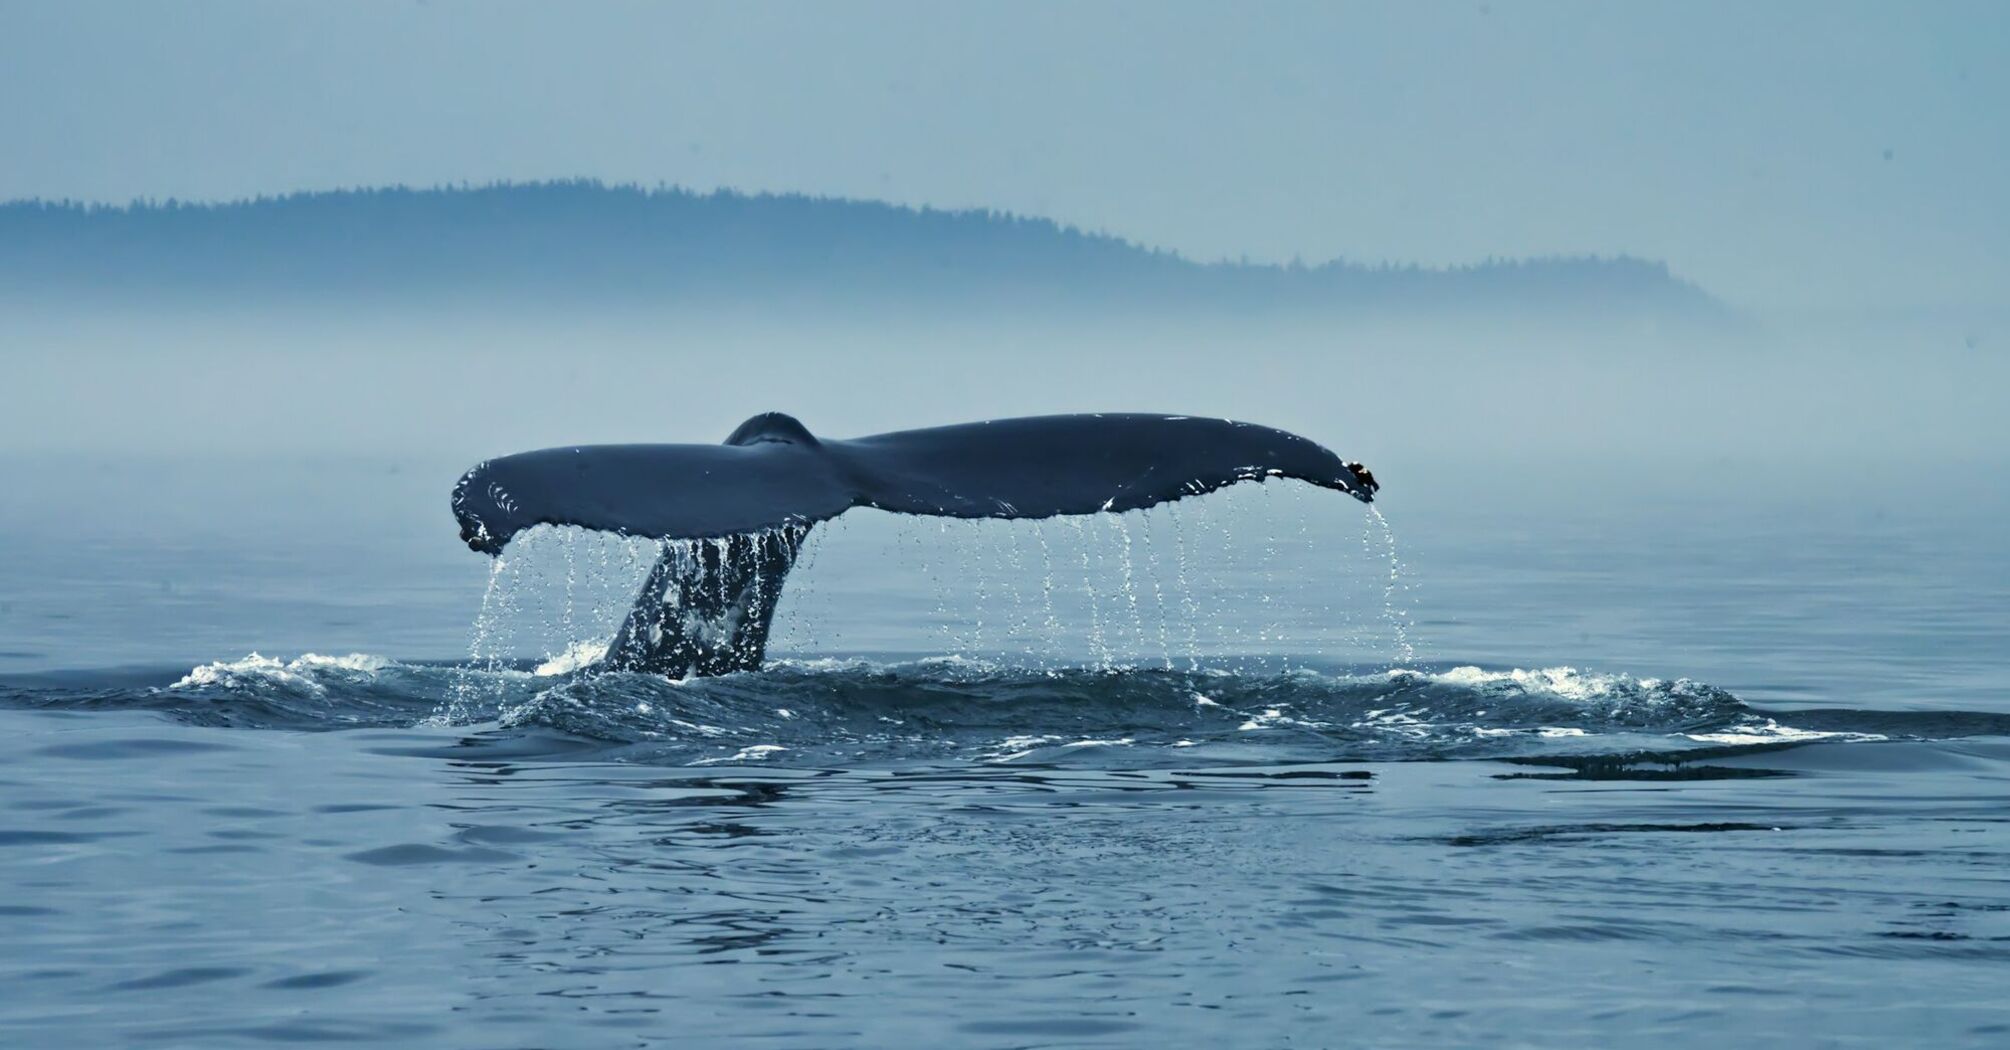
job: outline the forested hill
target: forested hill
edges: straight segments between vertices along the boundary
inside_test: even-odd
[[[1724,313],[1715,301],[1659,264],[1625,257],[1493,261],[1442,269],[1335,262],[1306,266],[1200,262],[1045,220],[979,210],[916,209],[876,202],[800,196],[650,190],[580,181],[430,189],[390,188],[308,193],[219,204],[148,202],[116,207],[32,200],[0,205],[0,296],[110,295],[180,298],[257,296],[278,300],[613,301],[685,307],[831,304],[870,309],[979,307],[1366,314],[1388,311],[1559,313],[1709,319]]]

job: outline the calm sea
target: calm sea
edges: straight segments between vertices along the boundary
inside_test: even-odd
[[[2003,1046],[2010,1033],[2010,608],[2009,489],[1992,469],[1950,466],[1385,468],[1384,523],[1334,494],[1271,483],[1122,519],[971,525],[857,513],[819,530],[789,586],[769,671],[685,682],[577,671],[617,618],[650,552],[603,536],[542,530],[492,564],[456,545],[445,499],[455,464],[345,462],[117,463],[49,457],[0,463],[0,1045],[197,1047],[328,1042],[411,1047],[842,1046]]]

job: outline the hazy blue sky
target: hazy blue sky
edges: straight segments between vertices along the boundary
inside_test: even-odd
[[[885,3],[861,4],[83,2],[0,0],[0,197],[220,198],[304,188],[569,176],[831,194],[1039,213],[1204,257],[1465,261],[1492,255],[1628,252],[1657,258],[1737,303],[1774,308],[2005,304],[2010,284],[2010,3],[1592,3],[1190,4]]]

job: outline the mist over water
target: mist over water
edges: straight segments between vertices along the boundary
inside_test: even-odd
[[[1256,420],[1307,433],[1414,481],[1495,468],[1525,456],[1622,466],[1727,456],[1745,473],[1869,459],[1888,464],[1990,460],[2003,427],[1987,393],[2005,378],[2005,358],[1988,331],[1932,320],[1868,330],[1810,323],[1692,331],[1500,318],[1397,323],[1044,316],[968,321],[765,312],[648,311],[631,306],[574,310],[348,311],[327,308],[10,309],[0,328],[20,399],[0,426],[10,458],[140,451],[154,459],[388,458],[423,469],[457,470],[499,448],[619,441],[716,441],[755,410],[788,410],[820,434],[850,436],[939,422],[1056,411],[1184,410]]]

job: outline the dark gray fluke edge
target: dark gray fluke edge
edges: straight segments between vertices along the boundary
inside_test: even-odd
[[[497,556],[517,533],[539,524],[568,525],[671,541],[712,541],[704,544],[668,544],[605,660],[609,666],[681,674],[715,674],[759,667],[780,586],[809,527],[858,506],[916,515],[1014,519],[1131,511],[1267,477],[1294,478],[1370,501],[1379,487],[1369,471],[1302,437],[1268,427],[1213,418],[1136,414],[1098,414],[1018,418],[890,433],[850,440],[820,440],[787,414],[767,413],[748,419],[721,445],[629,445],[556,448],[507,456],[480,464],[461,478],[453,492],[453,509],[470,549]]]
[[[765,413],[742,423],[722,445],[629,445],[566,447],[517,454],[483,462],[461,478],[452,496],[462,538],[474,550],[497,555],[516,533],[538,524],[569,525],[661,539],[708,539],[826,520],[854,507],[958,518],[1033,518],[1135,510],[1263,477],[1291,477],[1370,501],[1377,487],[1370,474],[1308,439],[1276,429],[1214,418],[1136,414],[1075,415],[1017,418],[898,432],[850,440],[820,440],[787,414]]]

